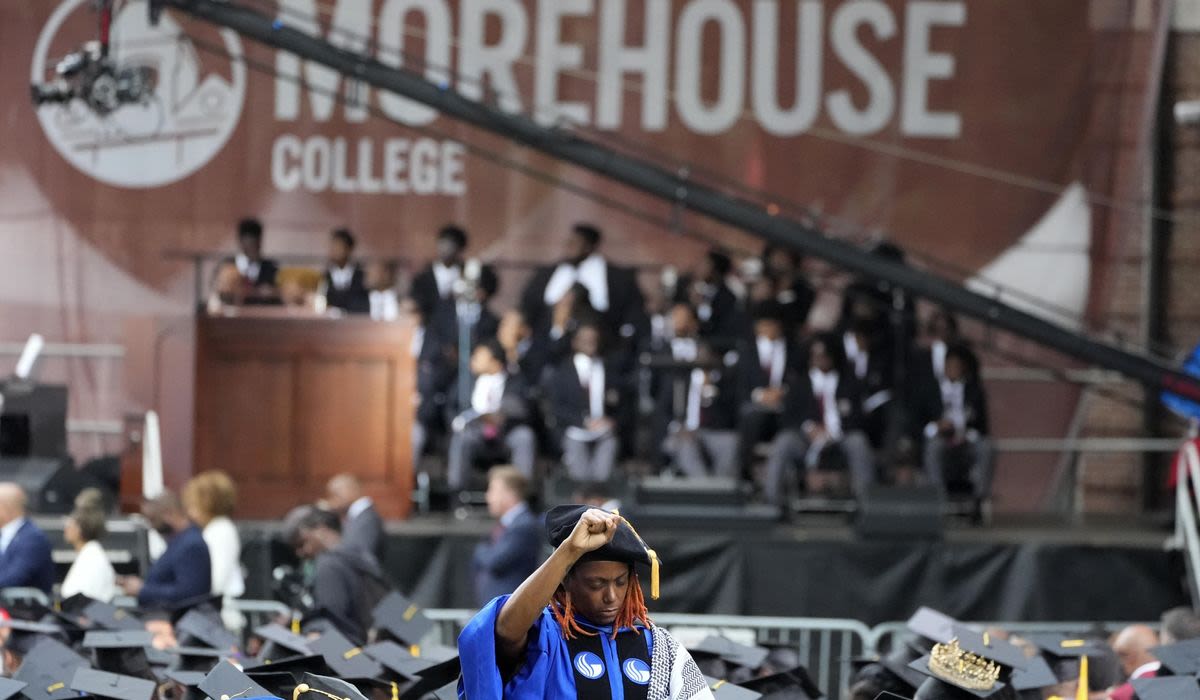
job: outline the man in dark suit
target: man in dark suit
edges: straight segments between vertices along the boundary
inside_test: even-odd
[[[365,644],[372,621],[372,610],[390,590],[391,586],[375,558],[358,547],[348,545],[343,538],[338,517],[334,513],[309,506],[301,506],[285,516],[283,526],[284,536],[301,559],[314,561],[310,590],[313,602],[312,609],[323,620],[331,624],[355,644]]]
[[[995,452],[989,433],[989,420],[986,393],[979,378],[977,357],[966,344],[958,342],[948,345],[945,356],[943,378],[939,383],[928,374],[915,392],[915,407],[912,413],[914,437],[924,440],[923,467],[928,481],[942,489],[946,485],[948,467],[960,470],[965,468],[978,508],[990,494],[994,468]]]
[[[654,413],[654,444],[661,448],[678,470],[689,476],[715,475],[729,477],[737,476],[737,419],[736,370],[723,365],[720,355],[698,336],[699,321],[691,305],[681,302],[673,305],[670,313],[672,336],[668,347],[652,359],[663,368],[654,370],[652,383],[656,409]]]
[[[738,298],[730,288],[726,281],[732,270],[732,262],[728,255],[717,249],[712,249],[703,258],[693,280],[680,290],[686,297],[679,299],[689,302],[696,310],[700,325],[700,335],[725,347],[731,347],[751,335],[750,322],[740,306]]]
[[[355,547],[375,557],[377,561],[382,562],[383,546],[383,520],[374,506],[372,499],[365,495],[360,481],[351,474],[341,474],[332,478],[328,483],[326,489],[326,502],[329,508],[342,519],[342,537],[347,546]]]
[[[526,385],[522,376],[507,373],[505,350],[495,338],[478,343],[473,352],[469,365],[472,373],[469,405],[461,406],[451,424],[452,431],[447,464],[447,480],[449,488],[456,491],[465,488],[473,462],[480,454],[489,453],[507,459],[528,479],[532,479],[536,454],[536,436],[529,424],[530,412]]]
[[[274,260],[262,258],[263,225],[256,218],[246,218],[239,222],[237,230],[237,243],[239,251],[232,260],[241,276],[246,293],[244,298],[248,301],[278,297],[277,282],[278,265]]]
[[[599,315],[605,335],[612,340],[612,354],[632,356],[641,337],[648,331],[649,323],[645,313],[645,303],[634,270],[610,264],[599,252],[602,237],[598,227],[579,222],[572,228],[563,261],[556,265],[540,268],[531,278],[521,296],[520,307],[532,329],[535,344],[542,344],[558,340],[568,330],[555,326],[555,309],[562,298],[577,285],[586,289],[589,304]]]
[[[23,587],[37,588],[49,594],[55,581],[55,570],[51,555],[51,547],[45,534],[32,522],[26,518],[27,495],[19,485],[9,482],[0,482],[0,588]]]
[[[816,292],[803,274],[803,256],[794,249],[780,247],[769,243],[763,248],[762,261],[765,274],[774,278],[777,282],[776,300],[783,306],[785,331],[789,337],[795,337],[796,332],[805,326],[808,316],[816,298]]]
[[[410,298],[415,303],[424,323],[433,317],[439,306],[454,305],[455,283],[461,278],[465,251],[468,243],[467,233],[457,225],[446,225],[438,233],[436,243],[436,258],[414,277],[410,289]]]
[[[787,498],[787,477],[801,465],[809,490],[820,490],[825,484],[824,474],[848,471],[853,492],[860,495],[874,480],[874,457],[865,432],[866,419],[862,409],[863,391],[853,372],[847,367],[840,338],[832,334],[820,334],[809,345],[809,371],[798,376],[788,392],[781,422],[785,426],[772,442],[766,466],[764,493],[768,501],[780,504]]]
[[[578,327],[572,340],[573,353],[548,370],[543,378],[542,397],[546,405],[545,414],[563,452],[562,460],[570,478],[576,481],[607,481],[618,458],[620,446],[619,436],[622,422],[621,410],[624,382],[618,367],[604,358],[600,322],[586,321]]]
[[[369,293],[366,287],[364,272],[361,266],[351,260],[356,243],[353,233],[345,228],[338,228],[331,233],[328,265],[323,276],[327,306],[341,309],[348,313],[370,313]]]
[[[780,414],[784,407],[789,388],[794,384],[805,363],[785,334],[784,311],[778,301],[768,300],[755,306],[751,313],[754,325],[754,338],[749,344],[743,344],[738,354],[737,367],[739,387],[738,394],[739,406],[738,427],[739,437],[738,460],[743,470],[748,472],[754,458],[754,449],[759,442],[772,440],[780,428]]]
[[[538,518],[527,505],[528,479],[517,469],[510,466],[497,466],[489,471],[486,498],[489,514],[499,520],[488,540],[477,545],[472,561],[472,570],[478,604],[482,607],[497,596],[512,593],[541,563],[542,534]]]
[[[144,503],[142,511],[150,526],[167,540],[167,549],[159,559],[152,564],[144,581],[136,576],[118,577],[118,583],[126,595],[136,596],[141,607],[169,608],[181,602],[211,594],[211,561],[208,548],[198,527],[189,520],[178,496],[168,491]]]

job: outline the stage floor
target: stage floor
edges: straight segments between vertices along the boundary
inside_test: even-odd
[[[656,611],[850,618],[873,624],[906,618],[918,605],[932,605],[962,619],[1007,621],[1114,620],[1152,620],[1169,607],[1185,604],[1182,561],[1164,547],[1172,531],[1163,523],[1150,520],[1093,518],[1081,523],[1064,523],[1036,517],[1002,517],[986,528],[949,521],[940,540],[863,539],[855,535],[845,516],[807,516],[793,523],[726,528],[714,523],[656,524],[638,529],[663,559],[663,597],[653,605]],[[489,535],[493,522],[480,515],[461,519],[445,515],[431,515],[388,524],[383,566],[400,588],[426,607],[475,608],[470,562],[474,546]],[[270,597],[270,571],[287,556],[273,538],[278,522],[241,522],[250,597]]]

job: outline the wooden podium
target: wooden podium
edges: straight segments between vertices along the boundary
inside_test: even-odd
[[[296,317],[246,310],[233,317],[198,316],[195,407],[194,470],[221,469],[229,473],[239,486],[237,517],[247,519],[278,518],[295,506],[322,498],[327,479],[342,472],[357,475],[384,518],[405,518],[410,511],[412,483],[411,432],[414,416],[415,364],[410,351],[413,324],[407,320],[384,324],[360,317],[339,318]]]

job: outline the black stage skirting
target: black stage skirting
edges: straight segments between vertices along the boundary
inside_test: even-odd
[[[663,560],[662,597],[651,609],[667,612],[839,618],[858,619],[869,625],[904,619],[920,605],[931,605],[959,619],[999,621],[1091,621],[1154,620],[1169,607],[1186,604],[1182,565],[1176,554],[1163,551],[1164,534],[1112,538],[1102,543],[1094,536],[1072,538],[1052,529],[1001,532],[975,531],[937,541],[863,541],[836,527],[816,531],[795,527],[772,527],[766,532],[700,526],[641,531]],[[488,522],[447,520],[397,524],[389,529],[383,565],[400,589],[429,608],[475,608],[469,567],[473,546],[488,534]],[[249,573],[247,598],[270,598],[270,570],[285,559],[282,547],[271,540],[271,525],[243,525],[244,559]]]

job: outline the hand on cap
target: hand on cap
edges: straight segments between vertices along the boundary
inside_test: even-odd
[[[563,545],[569,547],[576,553],[581,555],[595,550],[611,542],[617,530],[620,520],[618,516],[599,509],[590,509],[584,512]]]

